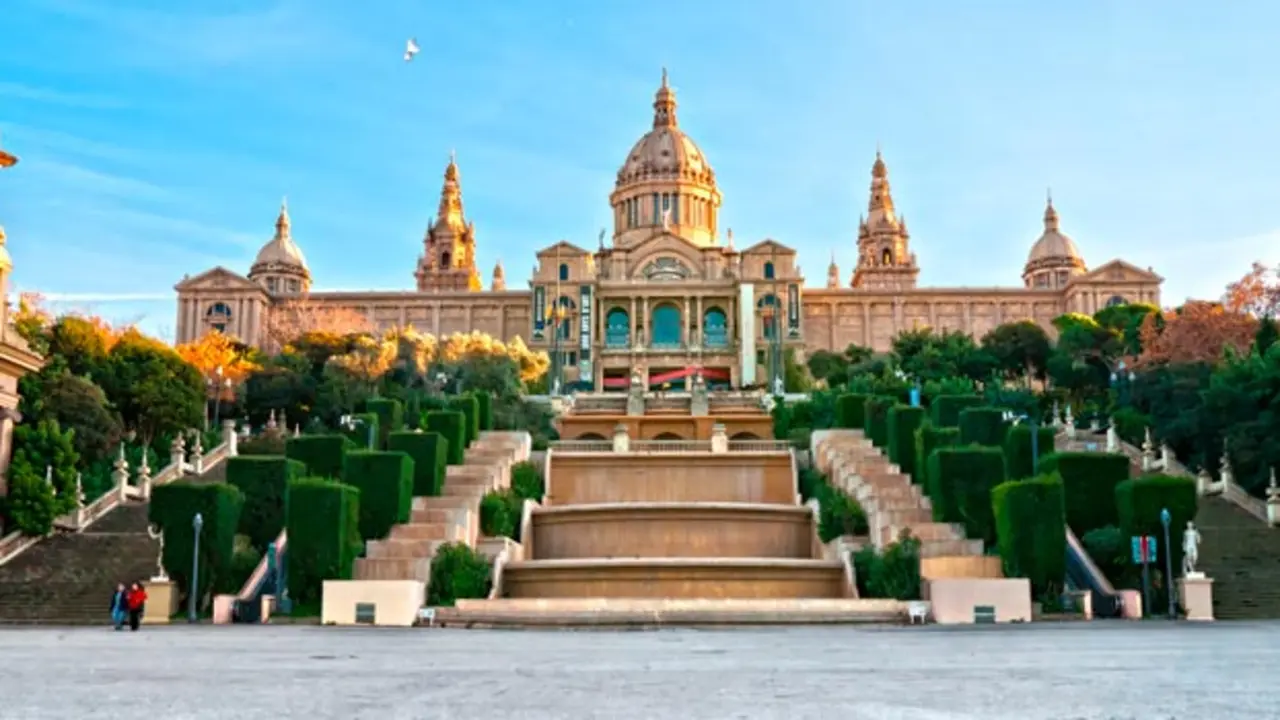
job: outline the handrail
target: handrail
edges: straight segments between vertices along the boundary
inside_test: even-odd
[[[257,565],[236,596],[237,602],[252,601],[257,595],[262,583],[266,580],[269,569],[269,554],[264,554]],[[282,529],[275,539],[276,553],[277,559],[287,549],[287,529]]]

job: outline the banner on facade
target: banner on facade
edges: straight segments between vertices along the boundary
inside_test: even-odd
[[[591,286],[583,284],[580,288],[579,314],[580,326],[580,341],[579,354],[582,364],[589,369],[591,356],[593,318],[592,305]]]
[[[546,308],[545,287],[539,286],[534,288],[533,309],[533,337],[541,340],[544,336],[544,331],[546,320]]]
[[[793,337],[799,336],[800,331],[801,310],[800,303],[800,292],[798,284],[792,284],[788,286],[788,326],[789,334]]]

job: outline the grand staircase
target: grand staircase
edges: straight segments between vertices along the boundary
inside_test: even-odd
[[[1235,504],[1220,497],[1201,497],[1196,522],[1202,538],[1198,568],[1213,580],[1214,612],[1216,619],[1280,619],[1280,529],[1271,528]]]

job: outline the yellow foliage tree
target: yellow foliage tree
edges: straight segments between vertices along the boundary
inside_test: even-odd
[[[550,365],[550,360],[546,353],[532,351],[518,336],[509,343],[505,343],[485,333],[474,331],[467,333],[456,333],[445,337],[442,341],[439,356],[444,362],[454,364],[464,362],[467,357],[505,356],[514,361],[519,368],[520,379],[524,382],[533,381],[545,374]]]
[[[223,388],[224,395],[228,391],[225,381],[229,381],[232,386],[239,384],[251,373],[260,367],[250,358],[248,349],[222,333],[215,330],[192,342],[179,345],[175,348],[181,358],[198,369],[203,377],[210,382],[210,387]]]
[[[384,341],[396,343],[396,364],[416,375],[424,375],[436,358],[438,350],[438,344],[436,338],[429,334],[419,332],[411,326],[389,330],[384,336]]]
[[[398,357],[399,343],[392,339],[379,339],[367,336],[360,336],[354,340],[352,349],[346,353],[331,357],[329,363],[356,377],[369,382],[376,381],[389,371],[394,365]]]

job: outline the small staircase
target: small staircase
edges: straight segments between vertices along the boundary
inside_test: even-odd
[[[1200,497],[1196,524],[1202,538],[1198,568],[1214,581],[1213,592],[1215,618],[1222,620],[1280,618],[1280,531],[1269,527],[1231,501],[1215,496]]]

